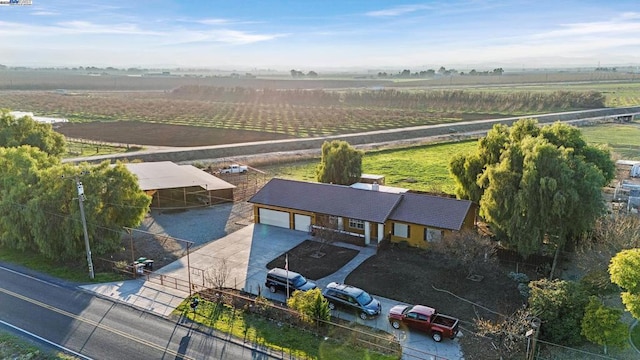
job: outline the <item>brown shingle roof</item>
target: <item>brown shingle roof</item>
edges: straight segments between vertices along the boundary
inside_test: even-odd
[[[445,229],[457,230],[461,229],[465,218],[471,207],[472,202],[467,200],[459,200],[451,198],[410,193],[403,193],[401,203],[393,210],[388,219],[398,221]]]
[[[399,194],[386,193],[352,188],[347,186],[330,184],[297,181],[273,178],[248,201],[252,203],[300,210],[380,223],[384,223],[390,213],[400,199]]]
[[[400,194],[358,189],[340,185],[297,181],[273,178],[248,201],[255,204],[266,205],[338,216],[380,223],[390,220],[416,224],[443,229],[460,230],[472,204],[470,201],[427,195],[408,193]]]

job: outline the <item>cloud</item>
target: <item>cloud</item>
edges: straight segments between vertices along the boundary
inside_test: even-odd
[[[418,11],[423,10],[431,9],[433,7],[426,5],[419,5],[404,5],[386,9],[368,12],[364,14],[367,16],[376,17],[391,17],[398,16]]]
[[[97,24],[86,21],[69,21],[65,22],[60,22],[56,24],[59,31],[68,34],[118,34],[141,35],[161,35],[161,33],[155,31],[141,30],[136,24]]]
[[[640,13],[624,13],[619,16],[607,21],[589,22],[562,24],[560,29],[536,34],[531,37],[534,39],[552,39],[565,37],[569,37],[593,35],[606,35],[610,36],[613,34],[629,34],[640,37],[640,21],[632,21],[640,18]]]
[[[176,32],[172,32],[170,39],[164,46],[168,46],[182,44],[211,43],[220,43],[234,45],[244,45],[268,41],[288,36],[288,34],[260,34],[241,31],[228,29],[217,29],[215,30],[205,30],[201,31],[187,30],[183,30]]]
[[[30,13],[32,14],[30,15],[37,16],[54,16],[59,14],[57,12],[47,11],[35,11]]]
[[[195,20],[195,22],[206,25],[216,25],[227,24],[231,22],[230,20],[226,19],[221,19],[213,18],[211,19],[205,19]]]

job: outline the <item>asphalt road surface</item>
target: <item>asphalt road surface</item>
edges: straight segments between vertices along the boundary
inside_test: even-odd
[[[69,350],[80,358],[87,359],[251,359],[278,359],[261,351],[244,346],[239,342],[226,340],[225,335],[197,330],[190,322],[180,320],[172,321],[88,294],[72,287],[58,285],[5,268],[0,265],[0,320],[3,325],[25,335],[25,331],[38,337],[38,341],[55,343]]]

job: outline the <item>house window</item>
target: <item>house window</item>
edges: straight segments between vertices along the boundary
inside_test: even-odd
[[[349,220],[349,227],[353,229],[358,229],[363,230],[364,228],[364,223],[362,220],[350,219]]]
[[[437,241],[439,241],[442,237],[442,231],[437,229],[426,228],[425,231],[424,236],[424,240],[428,242]]]
[[[410,236],[410,229],[409,225],[405,224],[398,223],[394,223],[393,230],[393,235],[396,236],[404,238],[409,238]]]

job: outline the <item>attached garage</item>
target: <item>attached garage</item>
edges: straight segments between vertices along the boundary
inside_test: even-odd
[[[288,212],[274,210],[262,208],[258,208],[259,223],[263,224],[275,226],[286,228],[290,228],[289,216]]]
[[[294,226],[295,230],[304,231],[308,232],[310,230],[311,226],[311,216],[299,214],[294,214]]]

